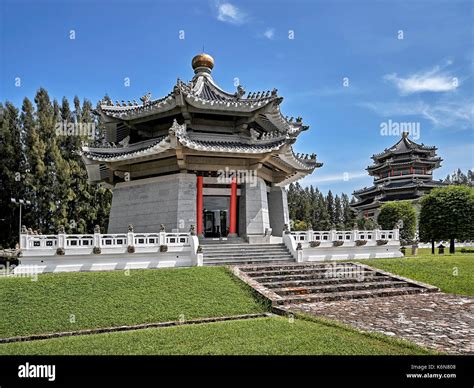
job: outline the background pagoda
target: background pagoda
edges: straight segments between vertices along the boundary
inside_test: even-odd
[[[82,156],[91,182],[102,182],[113,187],[113,199],[108,230],[110,234],[127,231],[127,224],[133,224],[138,232],[158,232],[161,224],[180,231],[188,231],[191,225],[195,225],[199,235],[206,237],[240,236],[256,242],[272,229],[273,235],[281,235],[284,225],[289,223],[285,186],[305,176],[321,165],[316,160],[316,155],[298,155],[293,152],[292,145],[300,133],[308,129],[301,118],[285,118],[280,111],[282,99],[275,90],[246,94],[242,86],[238,86],[236,92],[225,92],[212,79],[213,58],[207,54],[199,54],[192,59],[195,75],[188,84],[178,79],[171,92],[165,97],[153,100],[149,93],[141,98],[141,103],[123,101],[114,103],[106,96],[97,112],[105,126],[105,144],[83,147]]]
[[[418,199],[435,187],[442,186],[442,182],[433,180],[433,170],[441,166],[442,159],[436,156],[436,147],[416,143],[408,139],[408,132],[403,132],[402,137],[396,144],[380,153],[372,156],[374,164],[367,167],[368,174],[374,177],[374,185],[353,192],[357,202],[350,206],[357,211],[359,217],[371,218],[376,219],[381,205],[385,202],[403,200],[413,200],[416,205]]]

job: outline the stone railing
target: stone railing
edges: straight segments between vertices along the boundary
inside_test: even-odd
[[[323,231],[314,231],[312,230],[287,232],[283,234],[283,241],[297,262],[331,260],[343,259],[343,260],[381,257],[401,257],[399,235],[399,229],[387,230],[376,229],[374,230],[359,230],[339,231],[335,230]]]
[[[116,234],[104,234],[97,232],[93,234],[70,234],[60,233],[53,235],[21,234],[21,247],[23,255],[81,255],[85,254],[130,253],[136,252],[141,253],[191,250],[191,245],[193,245],[193,251],[197,251],[196,243],[191,244],[191,240],[193,236],[191,232],[179,232],[137,233],[130,230],[128,233]]]
[[[304,242],[309,243],[315,241],[323,243],[326,242],[343,241],[344,243],[349,242],[355,242],[359,240],[371,241],[376,242],[377,240],[398,241],[399,239],[399,229],[387,230],[382,230],[377,229],[373,230],[361,230],[339,231],[335,230],[325,231],[312,231],[314,230],[291,232],[296,242]]]

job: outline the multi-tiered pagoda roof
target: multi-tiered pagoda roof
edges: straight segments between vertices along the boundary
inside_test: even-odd
[[[372,186],[358,190],[353,193],[357,201],[352,207],[365,217],[374,217],[379,207],[386,202],[398,200],[416,200],[433,188],[444,184],[440,181],[433,181],[433,170],[441,166],[442,159],[436,155],[436,147],[416,143],[408,138],[408,132],[403,132],[402,137],[396,144],[380,153],[372,156],[374,163],[366,168],[369,174],[375,178]]]
[[[207,169],[202,160],[203,155],[215,157],[215,162],[227,164],[229,158],[248,160],[241,168],[258,167],[266,180],[276,185],[283,186],[303,177],[322,165],[316,161],[316,155],[300,155],[294,153],[292,145],[300,133],[308,129],[300,117],[290,118],[281,115],[280,106],[283,100],[276,90],[246,93],[240,85],[235,92],[226,92],[216,84],[212,77],[213,59],[206,54],[200,54],[193,59],[194,76],[190,82],[186,83],[178,79],[171,92],[163,98],[152,99],[150,92],[141,98],[141,104],[134,101],[113,102],[108,96],[103,99],[97,112],[105,125],[105,142],[92,146],[84,146],[82,151],[90,181],[95,182],[101,181],[113,184],[122,180],[126,173],[132,179],[168,173]]]

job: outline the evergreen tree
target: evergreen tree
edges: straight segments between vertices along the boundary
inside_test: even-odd
[[[352,229],[353,226],[355,221],[355,214],[353,210],[351,209],[350,204],[349,198],[347,194],[343,193],[341,197],[342,204],[343,210],[343,221],[345,229]]]
[[[7,101],[4,108],[0,103],[0,110],[2,113],[0,116],[0,184],[2,188],[0,191],[0,201],[2,205],[0,208],[0,243],[6,246],[11,246],[18,242],[19,225],[18,206],[11,202],[11,198],[19,199],[23,199],[24,193],[22,182],[23,177],[22,172],[24,165],[22,150],[22,137],[18,109]]]
[[[330,224],[330,228],[334,228],[336,224],[336,217],[335,208],[334,197],[331,191],[332,190],[329,190],[326,199],[326,203],[329,220]]]
[[[341,230],[345,229],[344,228],[343,217],[343,210],[342,205],[341,198],[336,194],[334,201],[334,222],[336,229]]]

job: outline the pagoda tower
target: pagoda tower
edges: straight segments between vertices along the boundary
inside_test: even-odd
[[[416,206],[418,199],[433,188],[445,185],[440,181],[433,181],[433,171],[441,165],[442,159],[436,155],[436,147],[416,143],[408,138],[408,132],[403,132],[402,137],[396,144],[380,153],[372,156],[374,163],[366,168],[369,174],[374,177],[373,186],[364,188],[353,192],[357,202],[350,206],[357,211],[359,217],[376,219],[381,205],[386,202],[404,200],[412,200]]]
[[[141,103],[126,101],[113,103],[109,97],[103,98],[97,111],[105,127],[105,141],[99,144],[83,146],[82,155],[90,182],[99,182],[113,188],[113,198],[108,229],[108,233],[123,233],[131,223],[137,232],[158,232],[162,223],[169,230],[188,231],[193,224],[199,236],[205,238],[241,237],[250,242],[258,242],[270,234],[281,236],[285,224],[289,224],[288,209],[285,186],[311,173],[323,164],[317,162],[315,154],[303,155],[295,154],[292,147],[300,133],[309,129],[300,118],[284,117],[279,110],[283,99],[276,90],[246,93],[241,85],[235,92],[226,92],[216,84],[212,76],[214,60],[210,55],[202,53],[192,59],[194,76],[188,84],[178,79],[171,92],[162,98],[152,99],[149,93],[140,98]]]

